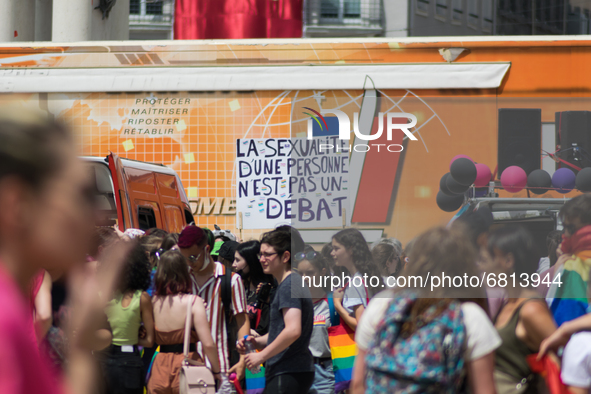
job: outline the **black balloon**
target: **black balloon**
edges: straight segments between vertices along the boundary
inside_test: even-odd
[[[451,176],[450,175],[449,173],[445,173],[440,180],[440,191],[449,196],[453,196],[457,194],[452,192],[448,189],[446,182],[447,182],[447,178]]]
[[[585,168],[584,168],[577,174],[575,183],[577,189],[584,192],[588,192],[591,191],[591,167],[587,167]]]
[[[446,186],[448,190],[452,193],[456,194],[462,194],[466,192],[469,188],[469,185],[463,185],[457,182],[450,174],[447,178],[446,181]]]
[[[527,187],[532,189],[529,190],[535,194],[543,194],[549,191],[552,187],[552,179],[549,173],[544,170],[540,169],[536,169],[529,174],[527,178]]]
[[[477,175],[477,170],[475,164],[470,160],[466,158],[458,158],[451,163],[450,169],[450,173],[454,180],[458,183],[462,185],[469,186],[473,184],[476,179]]]
[[[460,208],[464,201],[464,195],[459,195],[449,196],[445,194],[440,190],[436,197],[436,202],[440,209],[446,212],[451,212],[455,211]]]

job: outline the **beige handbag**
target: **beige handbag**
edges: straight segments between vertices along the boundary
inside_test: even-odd
[[[188,302],[187,309],[187,315],[185,325],[185,331],[183,351],[184,357],[180,373],[180,394],[215,394],[215,379],[209,368],[208,368],[201,362],[193,360],[188,357],[191,332],[191,309],[193,302]]]

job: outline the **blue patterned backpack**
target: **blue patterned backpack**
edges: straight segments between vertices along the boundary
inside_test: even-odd
[[[401,326],[409,319],[411,308],[418,298],[410,293],[403,293],[391,301],[382,320],[378,326],[374,339],[367,351],[366,359],[367,377],[367,393],[401,393],[408,394],[428,393],[449,394],[462,392],[465,379],[464,359],[465,341],[466,336],[460,303],[453,300],[442,313],[417,325],[417,329],[407,337],[400,335]],[[428,308],[422,316],[432,316],[438,307],[434,305]]]

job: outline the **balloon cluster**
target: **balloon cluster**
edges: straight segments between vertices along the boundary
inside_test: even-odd
[[[583,192],[587,192],[591,191],[591,168],[587,167],[580,170],[576,175],[570,168],[561,168],[555,171],[551,177],[547,171],[539,169],[532,171],[527,178],[527,186],[534,194],[545,194],[549,189],[554,189],[558,192],[564,194],[568,193],[575,188]]]
[[[486,187],[491,180],[492,174],[489,167],[484,164],[479,163],[475,164],[471,158],[465,155],[457,155],[450,161],[450,171],[443,176],[440,181],[440,189],[436,198],[437,203],[440,209],[447,212],[452,212],[460,208],[464,200],[464,194],[473,183],[475,187]]]
[[[501,185],[507,192],[516,193],[527,187],[532,193],[540,195],[545,193],[552,189],[565,195],[575,188],[583,192],[591,192],[591,167],[582,168],[576,175],[570,168],[561,168],[555,171],[552,176],[544,170],[537,169],[528,174],[519,166],[510,166],[503,171],[500,178]],[[484,164],[474,163],[472,159],[465,155],[456,155],[450,163],[450,171],[441,177],[440,188],[436,198],[437,204],[442,211],[452,212],[460,208],[464,201],[464,193],[473,185],[477,188],[487,187],[492,177],[491,169]],[[478,189],[475,194],[478,196]]]
[[[506,168],[501,175],[501,186],[507,191],[511,193],[518,193],[526,187],[534,194],[543,194],[552,189],[556,190],[559,193],[566,194],[576,188],[583,192],[587,192],[591,191],[591,168],[583,168],[577,175],[569,168],[558,168],[551,177],[547,171],[541,170],[533,170],[528,176],[525,172],[522,167],[512,166]]]

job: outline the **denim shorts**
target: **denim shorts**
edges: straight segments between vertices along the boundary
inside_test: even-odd
[[[335,389],[335,379],[332,362],[331,361],[321,364],[315,364],[315,371],[314,380],[312,385],[309,391],[310,394],[333,394]]]

